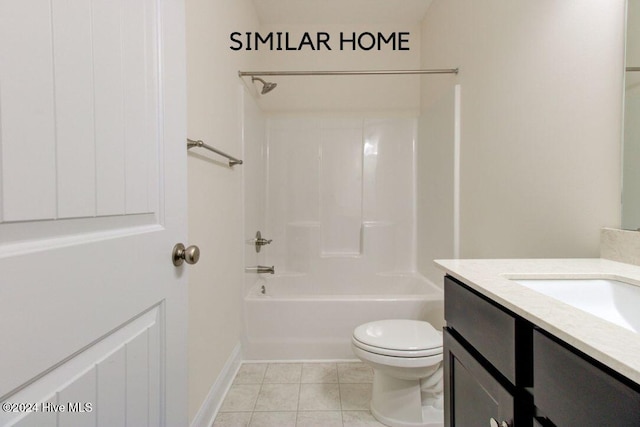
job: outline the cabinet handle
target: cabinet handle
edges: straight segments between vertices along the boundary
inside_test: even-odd
[[[490,418],[490,427],[510,427],[509,423],[507,421],[503,421],[499,423],[498,422],[494,417]]]

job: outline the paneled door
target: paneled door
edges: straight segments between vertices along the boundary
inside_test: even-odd
[[[185,266],[175,268],[171,261],[172,246],[186,239],[186,92],[183,0],[0,0],[0,403],[0,426],[182,426],[187,424],[186,315],[187,294]]]

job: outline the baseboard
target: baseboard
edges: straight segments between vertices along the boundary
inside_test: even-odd
[[[234,348],[221,371],[218,377],[212,386],[207,396],[190,425],[190,427],[210,427],[213,423],[222,403],[223,399],[231,385],[235,376],[239,370],[242,360],[242,347],[239,342]]]

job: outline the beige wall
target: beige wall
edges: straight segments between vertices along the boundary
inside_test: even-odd
[[[417,111],[420,105],[419,88],[419,76],[359,76],[302,76],[269,77],[264,79],[278,83],[278,87],[267,95],[260,97],[258,102],[262,110],[268,113],[275,112],[325,112],[329,113],[362,112]],[[266,34],[270,31],[289,31],[293,40],[298,40],[302,33],[307,32],[314,34],[318,31],[328,32],[332,38],[332,50],[270,51],[263,50],[244,53],[257,57],[260,69],[273,70],[353,70],[415,69],[420,67],[420,26],[416,24],[397,25],[391,24],[375,24],[375,31],[388,35],[394,32],[405,31],[411,33],[408,51],[392,50],[384,47],[381,51],[339,50],[339,35],[342,30],[347,34],[372,31],[372,26],[359,24],[341,25],[336,24],[316,25],[301,25],[282,24],[278,25],[263,25],[260,29],[261,33]]]
[[[242,331],[243,232],[242,165],[229,169],[219,156],[200,150],[192,150],[188,155],[189,223],[189,244],[198,244],[202,252],[199,264],[189,267],[189,414],[192,420],[236,345],[240,342]],[[241,82],[237,76],[237,70],[249,67],[249,57],[231,51],[228,47],[229,33],[240,28],[257,28],[257,20],[250,0],[186,0],[188,103],[188,133],[191,138],[199,138],[224,151],[237,156],[242,155],[241,126]]]
[[[422,25],[422,65],[426,67],[459,66],[461,71],[456,79],[423,80],[422,109],[427,112],[456,82],[461,85],[461,114],[460,255],[464,258],[487,257],[598,257],[599,229],[604,226],[618,226],[620,222],[620,151],[624,0],[534,0],[521,1],[499,0],[434,0]],[[423,227],[419,240],[420,267],[424,272],[432,260],[422,254],[446,257],[451,253],[437,253],[440,242],[432,240]],[[422,189],[431,180],[439,180],[439,170],[422,174]],[[442,204],[421,209],[449,209],[453,200],[443,200]],[[442,139],[428,143],[451,147],[452,140]],[[434,133],[446,134],[441,128]],[[443,182],[449,186],[449,176]]]

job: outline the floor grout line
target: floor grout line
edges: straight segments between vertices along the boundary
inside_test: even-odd
[[[302,412],[325,413],[331,413],[340,412],[339,423],[344,427],[346,410],[342,406],[342,393],[341,386],[358,384],[365,385],[372,385],[371,381],[365,382],[350,382],[344,383],[340,379],[338,366],[339,362],[321,362],[331,366],[335,370],[336,376],[336,382],[332,382],[317,380],[317,382],[303,382],[303,377],[304,363],[282,363],[265,363],[266,367],[260,377],[259,382],[240,384],[238,385],[259,385],[258,394],[251,411],[232,411],[238,413],[248,413],[250,414],[247,426],[250,426],[255,420],[256,413],[295,413],[294,421],[294,425],[297,425]],[[272,385],[293,385],[298,384],[297,401],[296,410],[280,410],[276,409],[272,410],[256,411],[257,403],[262,392],[265,384]],[[301,410],[301,396],[303,384],[318,385],[334,385],[337,387],[338,409],[327,409]],[[265,383],[267,373],[271,365],[300,365],[300,372],[298,381],[290,382],[274,382]],[[354,409],[348,411],[355,412],[370,413],[370,411],[365,409]],[[236,383],[237,373],[232,383]]]
[[[338,371],[338,365],[337,363],[335,364],[338,388],[338,395],[340,411],[340,417],[342,426],[344,427],[344,414],[342,406],[342,399],[341,394],[340,379]]]

